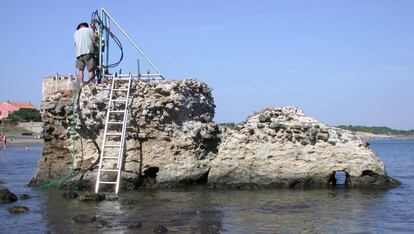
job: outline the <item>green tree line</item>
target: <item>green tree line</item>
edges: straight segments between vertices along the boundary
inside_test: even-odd
[[[32,121],[36,122],[41,121],[41,116],[39,111],[34,109],[21,109],[17,111],[15,111],[13,112],[8,115],[6,123],[9,124],[16,124],[19,122],[28,122]]]
[[[410,135],[414,135],[414,130],[398,130],[387,127],[382,126],[378,127],[363,126],[343,125],[339,125],[338,128],[340,128],[353,131],[367,132],[369,133],[385,135],[402,135],[406,136]]]

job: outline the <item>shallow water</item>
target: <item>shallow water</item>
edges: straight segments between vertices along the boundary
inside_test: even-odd
[[[151,232],[156,225],[164,225],[170,232],[185,233],[296,233],[300,232],[355,233],[414,233],[414,227],[414,151],[414,140],[374,140],[370,146],[385,163],[389,174],[402,182],[402,187],[388,190],[348,190],[344,189],[326,190],[252,190],[248,191],[230,190],[211,190],[201,186],[184,189],[149,191],[121,191],[121,198],[117,201],[105,201],[98,203],[87,203],[74,200],[65,200],[62,196],[62,191],[52,189],[46,190],[30,188],[26,186],[34,172],[41,153],[41,147],[33,147],[30,152],[25,152],[24,147],[9,148],[5,151],[0,151],[0,178],[6,187],[19,196],[25,192],[33,198],[28,200],[19,200],[12,204],[0,204],[1,233],[44,233],[48,231],[55,233],[101,232],[108,233],[124,233]],[[73,221],[73,216],[81,213],[95,215],[98,221],[91,224],[78,224]],[[31,210],[26,214],[12,215],[6,209],[13,205],[25,205]],[[137,222],[143,223],[141,228],[128,228],[128,226]],[[100,227],[101,219],[110,223],[105,227]],[[137,204],[128,204],[131,199],[137,200]]]

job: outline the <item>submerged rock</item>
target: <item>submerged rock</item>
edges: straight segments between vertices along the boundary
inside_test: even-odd
[[[95,223],[98,228],[106,228],[104,227],[108,228],[111,228],[112,226],[108,221],[104,220],[97,220],[96,223]]]
[[[81,214],[74,216],[73,219],[76,223],[94,223],[96,221],[96,217],[94,216],[90,216],[86,214]]]
[[[108,201],[115,201],[119,199],[119,197],[117,195],[113,194],[106,194],[105,196],[105,200]]]
[[[9,203],[17,201],[17,196],[11,192],[6,188],[0,188],[0,204],[3,203]]]
[[[128,200],[123,200],[123,204],[126,205],[135,205],[140,201],[133,199],[126,199]]]
[[[168,230],[165,226],[161,225],[158,225],[154,227],[153,230],[154,233],[164,233],[168,232]]]
[[[99,202],[104,200],[105,199],[105,195],[97,193],[89,192],[83,192],[79,197],[79,201],[90,201]]]
[[[31,199],[31,196],[27,194],[22,194],[20,197],[20,199],[24,200]]]
[[[75,191],[69,190],[70,191],[65,191],[62,195],[64,198],[69,199],[74,199],[78,197],[78,195]]]
[[[142,223],[140,222],[134,222],[130,224],[129,224],[127,228],[131,229],[140,228],[142,227]]]
[[[18,214],[27,212],[30,209],[24,206],[14,206],[9,208],[9,212],[13,214]]]

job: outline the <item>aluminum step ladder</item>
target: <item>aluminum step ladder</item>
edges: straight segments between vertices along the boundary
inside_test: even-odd
[[[127,128],[129,100],[132,77],[130,73],[128,76],[119,76],[115,74],[111,76],[112,81],[109,100],[106,117],[105,126],[102,144],[98,171],[95,188],[95,193],[99,192],[100,185],[115,185],[115,194],[117,194],[119,190],[122,166],[125,147],[125,141]]]

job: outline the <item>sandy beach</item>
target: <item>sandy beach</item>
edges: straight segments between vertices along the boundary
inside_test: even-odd
[[[43,145],[44,141],[43,139],[35,139],[35,136],[29,136],[13,135],[9,135],[11,136],[7,136],[7,147],[24,146]],[[3,143],[1,141],[0,146],[3,147]]]

